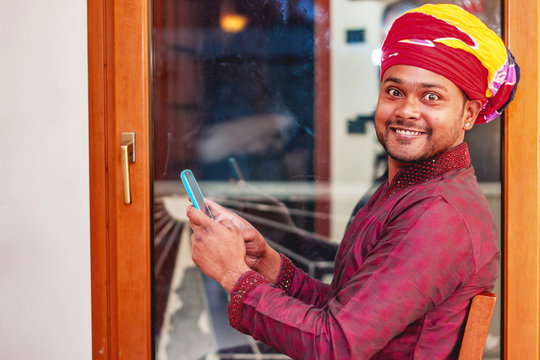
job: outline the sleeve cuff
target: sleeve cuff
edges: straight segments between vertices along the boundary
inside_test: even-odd
[[[281,289],[286,295],[290,295],[291,291],[291,287],[296,268],[295,267],[291,260],[282,254],[281,255],[281,267],[276,286]]]
[[[242,305],[245,298],[257,285],[269,282],[261,275],[254,271],[248,271],[241,276],[231,291],[231,296],[227,311],[228,312],[229,322],[232,327],[241,332],[247,334],[247,331],[241,325],[241,315]]]

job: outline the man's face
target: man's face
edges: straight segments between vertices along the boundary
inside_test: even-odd
[[[421,68],[405,65],[395,65],[385,71],[382,81],[375,118],[375,125],[377,136],[391,158],[401,163],[407,163],[429,158],[458,145],[463,142],[465,123],[469,122],[471,128],[478,113],[475,109],[471,109],[470,100],[465,100],[462,91],[452,82],[446,78],[433,72]]]

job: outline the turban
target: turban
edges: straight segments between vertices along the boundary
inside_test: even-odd
[[[381,77],[390,66],[401,64],[419,67],[434,72],[447,78],[465,92],[471,100],[482,100],[482,109],[475,123],[489,122],[500,115],[514,97],[519,77],[519,68],[513,56],[496,33],[491,30],[479,19],[456,5],[444,4],[436,5],[428,4],[407,12],[394,22],[383,44],[381,62]]]

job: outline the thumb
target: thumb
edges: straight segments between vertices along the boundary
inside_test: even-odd
[[[227,228],[232,231],[239,233],[240,231],[240,230],[231,220],[227,219],[224,219],[219,222],[219,223]]]

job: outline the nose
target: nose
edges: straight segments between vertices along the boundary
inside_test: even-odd
[[[420,115],[420,105],[418,100],[412,96],[407,96],[401,101],[396,109],[396,115],[403,119],[418,119]]]

